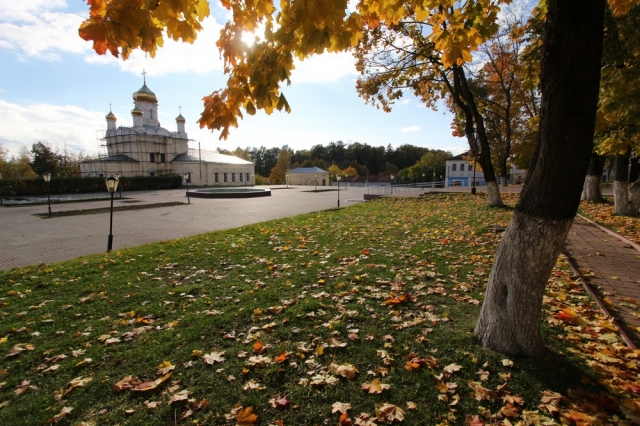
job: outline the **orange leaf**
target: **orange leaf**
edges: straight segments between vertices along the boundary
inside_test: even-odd
[[[242,426],[253,425],[257,420],[258,416],[252,413],[252,406],[240,410],[236,416],[237,421],[238,425]]]

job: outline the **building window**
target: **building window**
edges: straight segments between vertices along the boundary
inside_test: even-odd
[[[218,172],[214,172],[214,181],[215,183],[219,183],[219,174]]]
[[[155,162],[155,153],[150,153],[150,162],[153,162],[151,163]]]
[[[473,171],[473,166],[471,165],[468,166],[468,171],[471,171],[469,172]]]
[[[452,165],[452,170],[453,172],[457,171],[457,165],[455,164]]]
[[[225,171],[223,174],[223,180],[225,183],[228,182],[227,174]]]
[[[239,175],[239,181],[242,182],[243,182],[243,174],[241,173],[237,174]]]
[[[165,155],[166,154],[162,153],[160,155],[160,161],[161,163],[165,163]]]
[[[231,173],[231,181],[234,182],[235,182],[235,173]]]
[[[149,175],[152,176],[156,176],[156,174],[155,170],[151,170],[150,172],[149,170]]]
[[[246,181],[249,182],[250,180],[249,173],[246,173]]]
[[[464,164],[460,164],[460,171],[464,171],[465,166]]]

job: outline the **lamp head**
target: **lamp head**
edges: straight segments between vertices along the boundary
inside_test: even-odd
[[[51,176],[51,174],[49,173],[44,173],[43,176],[44,181],[46,182],[50,182]]]
[[[185,180],[188,180],[189,174],[190,173],[185,172],[183,176]]]
[[[341,176],[339,175],[336,176],[337,181],[341,181]]]
[[[107,188],[108,192],[112,193],[116,192],[119,180],[117,177],[112,175],[105,179],[105,181]]]

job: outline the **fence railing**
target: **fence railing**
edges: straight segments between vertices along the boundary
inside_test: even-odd
[[[396,194],[407,193],[426,190],[426,189],[443,188],[446,186],[444,180],[439,182],[427,182],[408,184],[401,184],[389,186],[380,186],[376,185],[367,187],[367,193],[372,194]]]

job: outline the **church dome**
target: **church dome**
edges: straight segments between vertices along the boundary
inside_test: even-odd
[[[180,113],[176,118],[177,123],[178,121],[181,122],[185,122],[186,120]]]
[[[116,120],[116,118],[115,114],[111,113],[113,112],[111,111],[104,117],[108,120]]]
[[[131,111],[132,115],[137,115],[141,116],[143,115],[143,111],[141,110],[137,107],[136,107]]]
[[[134,101],[146,101],[157,102],[157,100],[156,95],[146,86],[145,82],[142,87],[137,91],[132,94]]]

